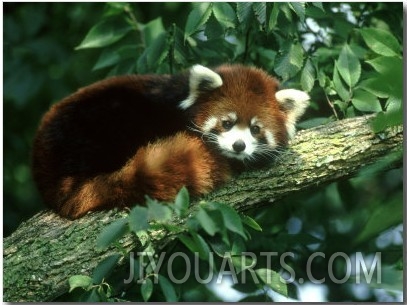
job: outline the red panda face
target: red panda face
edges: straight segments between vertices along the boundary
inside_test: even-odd
[[[190,109],[193,114],[191,129],[201,134],[204,140],[218,150],[221,155],[247,163],[262,163],[266,160],[271,160],[293,135],[295,129],[294,125],[296,120],[305,110],[309,98],[306,93],[293,89],[277,91],[278,82],[263,71],[258,69],[233,65],[235,66],[222,66],[213,71],[201,66],[194,66],[190,73],[190,93],[187,99],[181,102],[180,107],[184,109]]]
[[[202,133],[206,139],[217,147],[222,155],[244,161],[254,162],[270,158],[274,155],[274,153],[278,148],[279,144],[272,130],[268,128],[265,124],[261,122],[258,116],[254,116],[247,120],[236,111],[232,111],[221,115],[211,115],[205,120],[202,126]]]

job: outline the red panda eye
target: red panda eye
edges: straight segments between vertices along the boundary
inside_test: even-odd
[[[253,136],[254,135],[259,134],[260,131],[260,127],[255,125],[256,126],[251,126],[250,130]]]
[[[222,121],[222,127],[226,130],[230,130],[233,126],[233,122],[229,120],[226,120]]]

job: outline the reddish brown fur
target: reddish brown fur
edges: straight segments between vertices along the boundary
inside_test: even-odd
[[[214,70],[222,77],[223,83],[221,87],[209,92],[203,92],[192,107],[183,113],[177,105],[188,96],[188,75],[171,76],[125,76],[108,79],[84,88],[51,107],[42,120],[35,139],[33,149],[33,176],[46,203],[63,216],[77,218],[92,210],[143,204],[145,195],[164,201],[171,201],[184,184],[193,196],[207,193],[228,179],[232,173],[232,163],[204,142],[199,135],[187,131],[191,121],[199,126],[213,113],[232,110],[238,112],[240,120],[247,121],[256,116],[273,131],[279,145],[286,145],[287,135],[284,125],[286,117],[274,97],[279,83],[261,70],[239,66],[223,66]]]
[[[137,203],[144,203],[144,193],[163,201],[172,201],[182,186],[186,186],[192,195],[207,193],[222,182],[229,178],[230,170],[226,162],[221,162],[218,156],[215,155],[198,139],[181,132],[174,136],[163,139],[140,149],[133,158],[129,160],[123,168],[110,174],[102,175],[84,181],[64,205],[60,209],[60,215],[76,218],[81,216],[90,210],[106,208],[130,206]],[[73,177],[63,179],[58,196],[64,197],[73,191],[69,186],[73,184]]]

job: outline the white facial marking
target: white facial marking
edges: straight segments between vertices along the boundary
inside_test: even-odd
[[[276,143],[275,138],[273,134],[270,130],[265,130],[265,132],[264,132],[268,145],[269,146],[273,148],[276,147]]]
[[[300,90],[292,89],[284,89],[275,93],[275,96],[277,100],[281,103],[283,103],[289,100],[293,101],[296,103],[304,103],[308,101],[310,99],[309,95],[305,92]]]
[[[309,104],[309,99],[310,99],[309,95],[305,92],[299,90],[293,89],[284,89],[276,92],[275,96],[277,100],[286,110],[287,116],[286,127],[288,135],[290,139],[294,137],[296,129],[295,124],[299,117],[303,115],[305,111]]]
[[[209,133],[212,129],[216,127],[218,120],[216,117],[209,117],[204,123],[202,127],[202,131],[206,133]]]
[[[236,158],[242,160],[252,155],[256,148],[257,140],[252,136],[249,128],[239,128],[236,124],[233,128],[228,131],[220,133],[218,137],[218,143],[221,149],[223,154],[229,157]],[[233,145],[235,142],[240,140],[244,142],[245,146],[244,150],[238,153],[234,150]]]
[[[234,122],[237,120],[237,114],[234,112],[232,112],[230,113],[220,119],[224,120],[230,120]]]
[[[201,65],[195,65],[190,69],[189,84],[189,90],[190,88],[189,96],[184,100],[180,102],[179,107],[184,110],[188,108],[194,104],[196,100],[199,95],[200,90],[200,86],[204,83],[205,89],[212,90],[221,86],[222,86],[223,82],[220,75],[209,69]]]
[[[251,126],[257,126],[261,128],[265,127],[264,126],[258,119],[256,116],[252,118],[250,124],[251,122]]]

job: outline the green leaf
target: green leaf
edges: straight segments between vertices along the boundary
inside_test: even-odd
[[[245,233],[243,228],[242,221],[239,215],[233,208],[229,206],[224,204],[214,203],[209,203],[208,206],[209,207],[216,210],[220,211],[222,214],[225,227],[230,231],[236,233],[242,237],[247,241],[247,237]]]
[[[179,236],[179,240],[193,253],[198,253],[199,257],[204,260],[208,260],[209,256],[208,255],[210,251],[208,244],[205,241],[200,235],[192,231],[190,231],[190,233],[191,237],[185,234]]]
[[[212,4],[210,3],[202,3],[202,4],[196,7],[192,10],[188,16],[185,28],[184,40],[185,40],[190,36],[200,30],[202,27],[208,20],[212,13]]]
[[[252,7],[257,20],[262,26],[265,25],[266,19],[266,3],[264,2],[253,2],[253,3]]]
[[[380,75],[378,77],[379,81],[387,85],[388,95],[399,99],[403,99],[403,80],[404,82],[403,73],[403,59],[396,57],[388,57],[380,56],[376,58],[368,61],[365,61],[372,66]],[[380,86],[383,87],[383,85]]]
[[[131,210],[128,217],[128,221],[130,229],[132,232],[137,233],[138,231],[142,231],[147,229],[149,228],[148,219],[148,212],[146,207],[136,206],[131,209]]]
[[[98,249],[102,250],[113,244],[114,242],[122,237],[127,233],[129,232],[128,220],[127,218],[123,218],[117,220],[105,227],[101,233],[98,237],[96,241],[96,245]]]
[[[116,64],[119,62],[120,58],[119,54],[116,52],[115,52],[107,49],[103,51],[100,56],[96,63],[92,69],[94,71],[96,70],[105,68]]]
[[[184,234],[179,236],[178,235],[178,239],[193,253],[199,252],[199,247],[193,238]]]
[[[187,61],[188,55],[188,48],[184,42],[184,35],[181,29],[179,29],[174,23],[173,28],[173,37],[174,41],[173,48],[173,54],[175,62],[180,65],[185,66]]]
[[[233,28],[235,27],[236,19],[236,15],[234,10],[231,6],[231,5],[225,2],[214,2],[213,5],[213,13],[215,17],[219,22],[225,29],[229,28]]]
[[[73,275],[75,276],[71,276],[68,281],[70,289],[69,288],[69,292],[78,287],[80,287],[86,290],[90,290],[88,289],[92,286],[93,282],[91,277],[83,275]]]
[[[366,63],[370,64],[376,71],[382,74],[393,74],[402,75],[403,71],[403,61],[401,58],[395,57],[390,57],[380,56],[373,59],[366,61]]]
[[[301,22],[304,22],[305,18],[305,3],[303,2],[289,2],[288,4],[289,6],[296,14],[300,19]]]
[[[209,256],[210,250],[208,245],[202,237],[202,236],[194,232],[190,232],[195,243],[197,247],[197,251],[194,252],[198,252],[200,258],[204,260],[208,260]]]
[[[233,240],[231,251],[230,251],[232,255],[241,255],[243,251],[244,253],[246,250],[246,246],[245,242],[241,236],[236,234],[232,234],[231,236],[231,240]]]
[[[376,96],[380,98],[388,98],[391,93],[390,84],[387,82],[382,80],[381,76],[377,77],[374,77],[364,80],[359,83],[358,87],[363,88],[363,89],[372,93]]]
[[[156,201],[157,200],[147,199],[148,214],[148,218],[149,220],[153,220],[159,222],[165,222],[172,219],[172,212],[171,208],[166,205],[161,204]]]
[[[345,86],[340,78],[337,66],[337,62],[335,62],[333,77],[333,82],[334,88],[337,93],[342,100],[342,101],[347,102],[349,101],[351,96],[349,91]]]
[[[93,271],[92,275],[93,283],[98,284],[99,284],[109,275],[116,265],[119,260],[121,256],[120,254],[114,254],[107,257],[101,261]]]
[[[167,42],[167,37],[166,33],[163,33],[159,35],[145,51],[143,54],[145,54],[147,58],[147,63],[149,68],[153,70],[156,66],[157,67],[162,64],[162,63],[167,56],[169,51],[168,45]]]
[[[385,56],[400,56],[401,44],[397,40],[391,33],[386,30],[374,28],[366,28],[364,29],[360,29],[363,38],[370,49],[376,53]]]
[[[360,111],[367,112],[377,112],[382,111],[381,105],[379,101],[375,95],[367,91],[360,89],[356,90],[355,91],[352,99],[352,103],[355,108]]]
[[[368,218],[361,232],[357,236],[353,244],[359,244],[372,238],[376,236],[385,230],[391,227],[399,224],[403,222],[403,197],[401,193],[393,196],[386,204],[378,205],[374,210],[372,214]]]
[[[166,302],[177,302],[178,300],[178,296],[177,298],[176,292],[172,283],[165,277],[161,275],[158,275],[159,281],[160,282],[158,282],[163,293],[165,297]]]
[[[244,224],[245,224],[255,230],[261,232],[262,230],[261,226],[252,218],[246,215],[244,215],[242,219]]]
[[[256,273],[263,282],[264,283],[273,290],[282,295],[287,297],[288,295],[288,289],[287,285],[280,275],[275,271],[270,269],[263,268],[255,270]]]
[[[163,25],[161,17],[159,17],[143,25],[139,25],[141,32],[142,30],[144,41],[146,46],[150,46],[161,34],[165,33],[165,29]]]
[[[342,49],[337,62],[337,68],[340,74],[346,83],[350,88],[354,87],[359,80],[361,73],[361,66],[359,61],[357,57],[353,52],[349,46],[350,45],[345,45]]]
[[[215,233],[219,231],[219,224],[216,224],[213,220],[208,214],[202,207],[199,207],[199,209],[195,217],[198,221],[204,230],[211,236],[215,235]]]
[[[312,5],[318,8],[324,12],[325,12],[324,8],[323,7],[323,3],[321,2],[312,2]]]
[[[210,40],[216,39],[224,36],[225,34],[224,28],[222,26],[217,20],[214,16],[211,16],[206,24],[205,31],[205,36]]]
[[[372,121],[371,124],[373,131],[376,133],[380,132],[384,130],[389,127],[401,125],[403,124],[403,112],[400,108],[400,110],[391,110],[383,112],[379,112]]]
[[[76,47],[75,50],[89,48],[98,48],[107,46],[112,44],[119,40],[132,30],[131,26],[125,22],[121,19],[113,18],[107,18],[93,26],[79,46]]]
[[[283,78],[283,82],[294,76],[301,70],[303,61],[303,57],[304,51],[301,45],[297,43],[288,42],[283,45],[281,50],[277,54],[275,62],[275,72]]]
[[[303,90],[307,92],[311,91],[314,85],[315,81],[315,69],[310,59],[307,59],[306,63],[303,68],[301,75],[301,85]]]
[[[178,193],[175,199],[174,205],[175,209],[176,212],[179,217],[185,217],[185,215],[187,211],[190,204],[190,199],[188,189],[187,191],[186,187],[182,187]]]
[[[236,14],[239,22],[242,23],[246,22],[250,15],[253,3],[251,2],[237,2],[236,7]]]
[[[143,298],[143,299],[146,303],[150,298],[152,294],[153,290],[153,284],[151,280],[152,279],[146,278],[144,282],[142,283],[141,288],[141,294]]]
[[[270,31],[274,29],[277,23],[278,17],[280,11],[279,7],[279,3],[275,2],[272,5],[272,10],[270,14],[267,31],[269,32]]]

